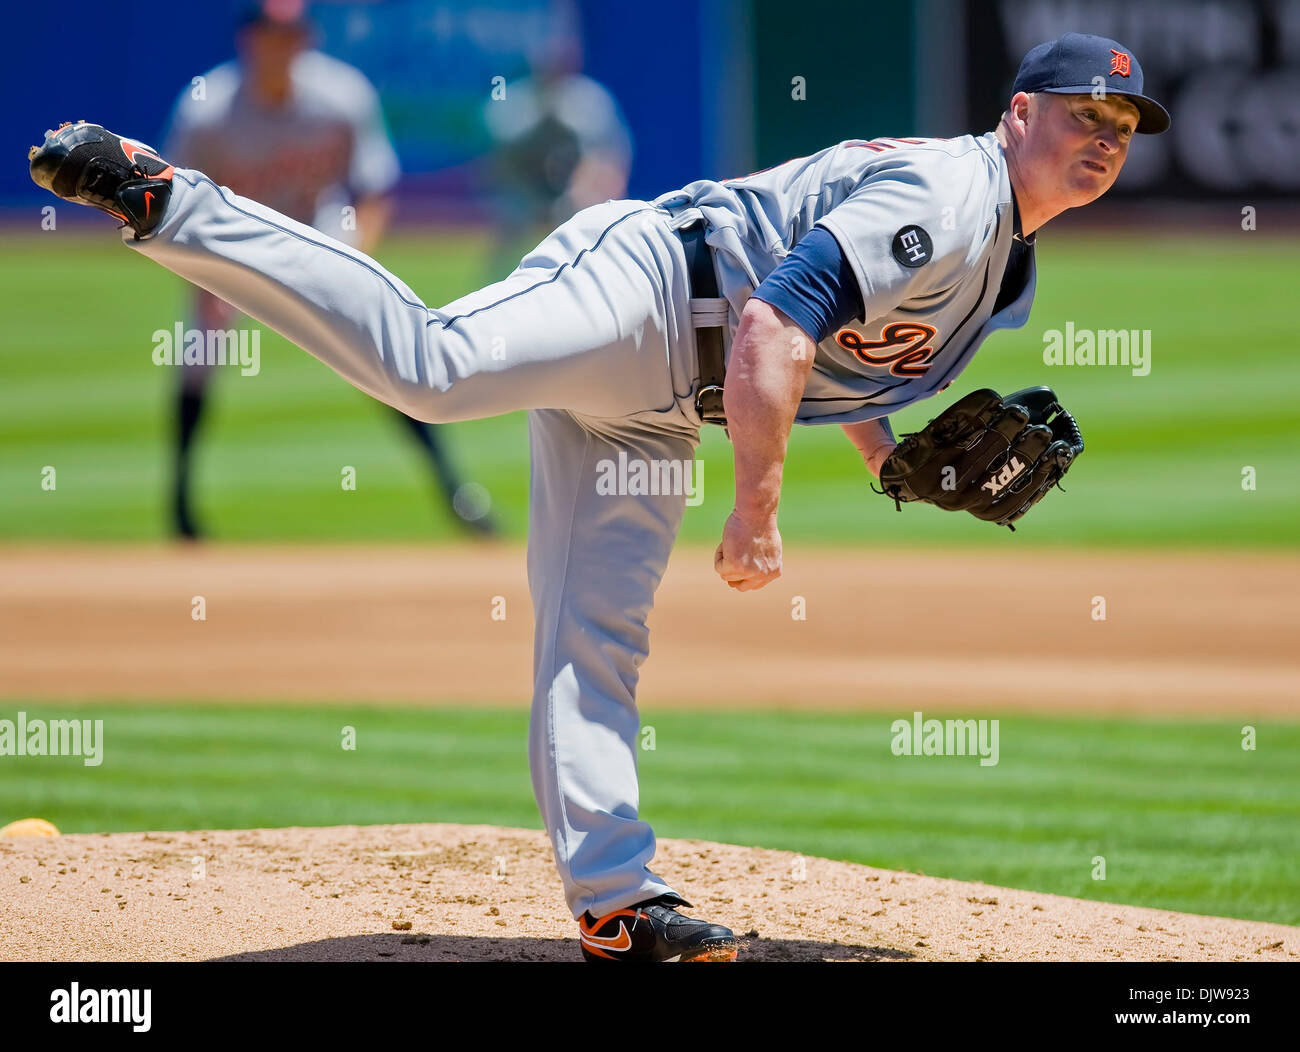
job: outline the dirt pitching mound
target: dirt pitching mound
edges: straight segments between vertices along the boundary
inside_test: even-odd
[[[542,831],[444,824],[173,833],[99,834],[0,841],[0,882],[6,907],[0,914],[0,947],[6,960],[580,960],[576,929],[565,908],[549,842]],[[1300,960],[1300,928],[1106,904],[883,870],[776,851],[689,840],[661,840],[653,868],[694,902],[694,914],[727,924],[743,936],[742,961],[1077,960]]]

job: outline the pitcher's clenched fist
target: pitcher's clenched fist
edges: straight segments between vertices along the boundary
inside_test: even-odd
[[[774,518],[763,524],[752,524],[744,521],[734,509],[726,521],[721,542],[715,552],[715,570],[730,587],[739,591],[757,590],[781,575],[782,555],[782,541]]]

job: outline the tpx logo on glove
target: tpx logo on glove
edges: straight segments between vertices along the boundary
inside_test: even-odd
[[[996,496],[1011,482],[1022,474],[1025,469],[1024,464],[1014,455],[1004,467],[981,486],[982,490],[988,490],[991,494]]]

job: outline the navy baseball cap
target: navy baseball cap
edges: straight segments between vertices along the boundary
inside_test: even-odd
[[[1012,93],[1050,92],[1064,94],[1089,94],[1101,87],[1106,93],[1122,95],[1138,109],[1140,116],[1136,133],[1156,134],[1166,131],[1171,125],[1170,114],[1159,103],[1143,94],[1143,75],[1141,67],[1133,53],[1115,41],[1104,37],[1067,32],[1059,39],[1033,47],[1024,57],[1012,87]]]

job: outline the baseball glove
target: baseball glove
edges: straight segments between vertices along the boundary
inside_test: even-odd
[[[967,511],[978,518],[1014,529],[1013,523],[1029,511],[1061,479],[1085,446],[1075,419],[1062,408],[1050,387],[1033,387],[1002,398],[994,390],[980,389],[960,399],[918,432],[906,435],[880,467],[880,492],[894,500],[899,511],[903,502],[926,501],[946,510]]]

